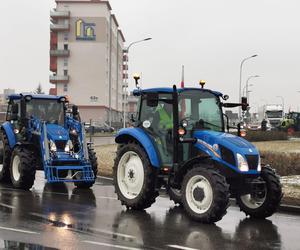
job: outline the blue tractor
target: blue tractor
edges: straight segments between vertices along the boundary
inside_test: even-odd
[[[230,128],[228,119],[222,109],[242,106],[243,111],[247,110],[247,99],[243,98],[241,103],[226,103],[228,96],[221,93],[204,88],[205,82],[200,82],[203,88],[187,88],[177,89],[175,85],[171,88],[136,89],[133,94],[139,98],[137,116],[132,118],[134,126],[120,130],[115,139],[119,145],[113,170],[115,190],[119,199],[128,209],[141,210],[148,208],[153,204],[162,187],[166,188],[172,200],[182,205],[189,216],[194,220],[205,223],[213,223],[222,219],[226,213],[230,197],[235,198],[241,210],[252,217],[259,218],[265,218],[271,216],[279,206],[282,196],[282,190],[279,178],[270,166],[262,166],[259,153],[256,147],[241,137],[229,133]],[[238,126],[238,134],[241,135],[243,131]],[[139,78],[135,78],[137,83]]]
[[[15,94],[9,96],[8,109],[7,108],[6,122],[1,125],[0,154],[0,182],[11,182],[15,188],[27,190],[31,188],[34,183],[36,171],[43,170],[48,183],[67,182],[73,182],[79,188],[89,188],[94,184],[97,174],[97,160],[96,155],[91,146],[86,141],[84,126],[81,122],[77,106],[73,105],[72,109],[69,108],[68,100],[63,96],[59,96],[28,94]]]

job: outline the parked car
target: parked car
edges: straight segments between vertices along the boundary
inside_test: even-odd
[[[115,131],[116,130],[112,127],[106,124],[99,125],[97,124],[90,125],[90,123],[85,123],[85,128],[87,133],[88,132],[92,131],[92,133],[111,133]]]

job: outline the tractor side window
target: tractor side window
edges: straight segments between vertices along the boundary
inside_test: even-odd
[[[147,100],[145,99],[142,100],[140,112],[140,120],[142,128],[152,137],[156,145],[160,155],[161,160],[163,165],[167,165],[172,163],[173,150],[172,141],[173,117],[173,106],[170,102],[172,95],[170,94],[159,94],[159,101],[157,107],[151,107],[147,105]]]
[[[199,103],[199,118],[202,119],[207,122],[206,127],[210,128],[210,129],[218,131],[222,131],[222,123],[221,116],[222,116],[218,103],[217,103],[215,98],[203,98]]]
[[[12,119],[12,108],[13,104],[18,104],[18,119],[19,121],[21,114],[20,116],[21,109],[20,104],[20,100],[13,100],[15,101],[11,101],[8,106],[7,110],[6,119],[7,121],[11,121]]]

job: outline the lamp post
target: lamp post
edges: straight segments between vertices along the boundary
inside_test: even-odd
[[[285,108],[285,104],[284,97],[282,96],[276,96],[276,97],[281,99],[282,100],[283,114],[285,113],[284,108]]]
[[[259,56],[256,54],[254,55],[253,55],[249,57],[245,58],[241,61],[240,68],[240,74],[239,89],[239,103],[241,99],[242,85],[242,71],[244,62],[250,59]],[[241,107],[239,107],[239,119],[241,119]]]
[[[249,99],[248,92],[249,94],[248,90],[249,86],[249,81],[253,78],[261,77],[258,75],[252,75],[254,76],[249,76],[246,82],[246,95],[247,99]]]
[[[128,80],[128,76],[126,79],[125,77],[124,86],[123,84],[124,90],[124,95],[123,112],[123,126],[125,129],[126,125],[126,110],[127,94]],[[135,41],[129,44],[128,47],[122,51],[128,55],[129,51],[130,48],[134,45],[142,42],[151,40],[152,38],[149,37],[141,40]],[[127,59],[125,63],[126,67],[126,68],[128,72],[128,61]]]

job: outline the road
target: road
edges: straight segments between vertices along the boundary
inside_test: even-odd
[[[165,196],[159,197],[154,205],[144,212],[137,212],[127,211],[116,198],[111,181],[100,178],[91,190],[75,190],[72,184],[55,186],[44,184],[42,173],[38,173],[36,183],[31,191],[25,191],[15,190],[8,186],[0,185],[0,248],[53,249],[121,249],[129,250],[140,249],[234,249],[300,249],[299,241],[300,221],[300,216],[291,214],[277,213],[268,220],[257,221],[245,218],[244,214],[240,213],[238,207],[231,207],[223,220],[213,225],[206,225],[190,221],[180,207],[174,207],[173,203]]]

